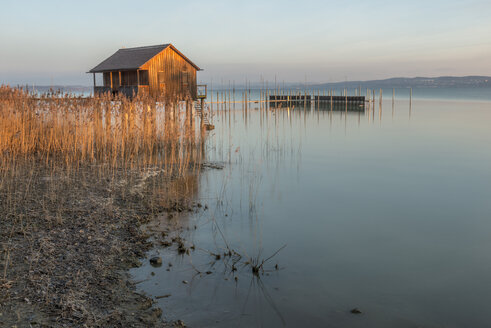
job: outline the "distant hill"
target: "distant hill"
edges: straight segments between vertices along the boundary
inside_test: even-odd
[[[310,85],[310,87],[317,88],[358,88],[356,87],[369,88],[418,88],[463,87],[484,88],[491,87],[491,77],[485,76],[469,76],[461,77],[444,76],[440,77],[436,77],[392,78],[381,80],[359,81],[353,81],[330,83],[316,84]]]

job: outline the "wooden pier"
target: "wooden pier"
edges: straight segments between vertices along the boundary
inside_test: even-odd
[[[360,104],[365,104],[365,96],[314,96],[314,102],[317,103],[332,103],[330,102],[337,103]]]
[[[309,95],[271,95],[269,96],[270,106],[272,107],[285,106],[287,107],[305,105],[311,105],[311,101],[312,97]]]
[[[365,96],[324,96],[316,95],[312,96],[308,94],[302,95],[269,95],[269,102],[271,107],[286,107],[306,105],[310,106],[312,102],[315,107],[321,108],[347,106],[351,108],[356,108],[363,110],[365,103]]]
[[[349,111],[365,111],[365,96],[314,96],[314,101],[313,101],[315,108],[320,110]]]

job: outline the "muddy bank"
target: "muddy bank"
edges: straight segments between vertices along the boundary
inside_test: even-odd
[[[164,212],[189,211],[197,209],[191,201],[197,189],[197,176],[183,178],[169,177],[152,170],[142,172],[116,171],[108,178],[102,176],[91,168],[79,168],[75,171],[46,169],[30,166],[19,170],[14,180],[4,184],[0,192],[1,217],[0,225],[0,327],[35,327],[162,327],[181,323],[165,323],[160,309],[153,307],[153,301],[135,291],[135,282],[131,281],[127,273],[128,269],[140,265],[140,260],[151,247],[148,237],[139,227]]]

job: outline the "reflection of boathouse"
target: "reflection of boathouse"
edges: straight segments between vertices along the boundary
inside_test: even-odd
[[[194,100],[198,98],[197,92],[196,75],[200,68],[180,52],[171,44],[160,45],[132,48],[124,48],[119,50],[88,72],[94,74],[94,94],[110,92],[114,94],[120,93],[127,96],[131,96],[143,93],[155,97],[159,96],[176,97],[181,100],[190,99]],[[96,73],[102,73],[103,86],[96,86]]]

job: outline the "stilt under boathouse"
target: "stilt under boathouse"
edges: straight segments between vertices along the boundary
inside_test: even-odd
[[[153,97],[171,97],[178,100],[196,100],[202,97],[198,97],[197,74],[201,69],[170,43],[159,45],[120,49],[88,72],[93,74],[94,88],[94,94],[108,93],[124,95],[130,97],[140,94],[149,95]],[[102,85],[98,86],[96,82],[96,74],[102,74]]]

